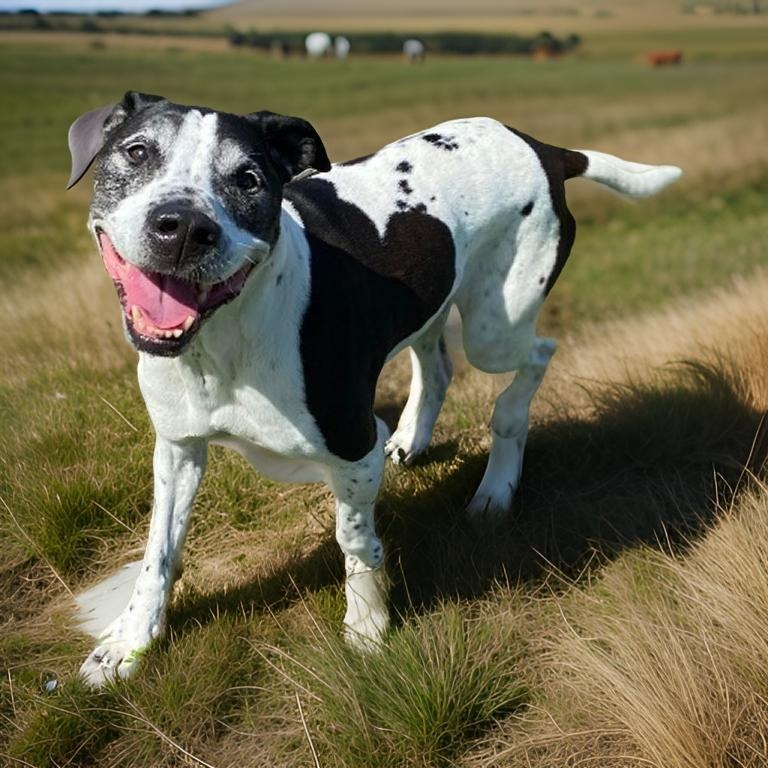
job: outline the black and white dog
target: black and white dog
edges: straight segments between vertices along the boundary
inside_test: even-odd
[[[154,506],[146,552],[128,605],[103,633],[81,670],[91,684],[132,673],[143,650],[162,632],[171,588],[179,572],[191,506],[205,469],[208,443],[233,447],[263,474],[285,481],[326,482],[336,497],[336,537],[346,560],[346,632],[351,643],[374,645],[389,625],[383,547],[374,530],[374,506],[387,454],[396,463],[409,463],[426,449],[452,373],[441,334],[451,305],[456,305],[463,320],[463,346],[470,364],[486,372],[517,372],[513,383],[497,398],[492,417],[492,446],[485,474],[468,508],[475,518],[507,511],[519,480],[531,401],[555,349],[553,340],[536,337],[536,314],[569,255],[576,228],[565,202],[564,180],[581,175],[633,197],[653,194],[681,175],[677,167],[639,165],[594,151],[573,151],[546,145],[488,118],[454,120],[402,139],[367,157],[332,167],[319,136],[306,121],[262,111],[244,116],[173,104],[159,97],[130,92],[117,104],[84,114],[69,128],[73,186],[96,159],[90,226],[120,299],[127,337],[139,351],[138,381],[157,435],[154,457]],[[385,360],[409,346],[414,371],[408,400],[393,436],[373,414],[374,388]]]

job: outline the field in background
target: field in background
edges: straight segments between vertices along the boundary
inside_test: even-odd
[[[214,51],[162,43],[142,47],[61,35],[40,39],[5,37],[0,52],[0,222],[5,236],[0,271],[0,355],[0,669],[0,756],[13,765],[312,765],[314,748],[322,766],[553,766],[587,764],[692,768],[765,765],[768,586],[768,497],[765,482],[768,332],[764,234],[768,227],[768,50],[762,29],[696,29],[697,21],[682,31],[596,33],[575,58],[539,63],[518,59],[435,59],[419,68],[384,59],[337,62],[276,61],[243,51]],[[122,342],[117,302],[85,232],[87,183],[66,194],[65,128],[82,111],[114,100],[128,87],[239,112],[267,108],[308,117],[326,140],[333,160],[347,159],[445,118],[487,113],[545,140],[568,146],[589,146],[646,162],[674,162],[686,168],[686,179],[659,198],[630,205],[585,182],[570,183],[569,198],[580,226],[574,253],[547,305],[543,326],[562,343],[536,407],[523,482],[510,523],[489,537],[468,531],[460,512],[482,473],[491,403],[500,384],[460,366],[427,460],[410,471],[389,471],[379,509],[400,624],[381,655],[363,660],[347,652],[336,637],[344,603],[329,498],[321,488],[277,485],[257,477],[234,456],[214,451],[190,534],[186,571],[172,608],[169,637],[151,650],[137,679],[106,693],[87,693],[72,678],[89,645],[71,624],[69,594],[137,555],[146,531],[151,494],[151,431],[135,384],[133,352]],[[633,57],[662,40],[692,53],[683,68],[651,72]],[[408,371],[396,360],[382,382],[378,407],[390,422],[403,402]],[[58,678],[58,692],[45,696],[41,686]]]
[[[324,29],[331,27],[354,30],[426,30],[445,29],[535,33],[545,29],[559,33],[597,33],[638,28],[649,30],[691,28],[695,29],[741,27],[752,24],[768,25],[768,7],[759,15],[706,13],[706,7],[728,7],[727,2],[677,2],[673,0],[577,0],[485,0],[470,4],[457,0],[394,0],[385,4],[361,3],[354,0],[334,0],[324,3],[321,13],[313,0],[243,0],[237,3],[210,11],[196,21],[201,24],[221,22],[264,29],[303,29],[308,25]],[[694,5],[705,12],[692,13]],[[752,3],[742,2],[745,10]],[[740,5],[733,1],[731,8]]]

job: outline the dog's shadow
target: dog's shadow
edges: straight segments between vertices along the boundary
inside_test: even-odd
[[[392,603],[397,614],[426,609],[444,597],[476,598],[503,581],[534,581],[553,569],[575,577],[638,542],[671,549],[687,545],[747,483],[748,471],[758,471],[768,459],[768,437],[762,427],[763,414],[749,406],[729,375],[717,369],[690,364],[672,384],[651,387],[619,385],[602,389],[589,416],[564,414],[530,430],[522,479],[510,517],[503,523],[471,526],[462,512],[481,477],[487,456],[475,453],[456,463],[453,442],[436,445],[425,460],[437,481],[413,483],[419,490],[410,493],[385,487],[377,507],[377,524],[388,551],[388,570],[393,582]],[[331,534],[308,555],[263,578],[222,594],[214,594],[187,601],[170,621],[178,628],[222,612],[273,610],[298,599],[300,593],[320,589],[343,579],[342,559]],[[395,408],[386,408],[384,417],[394,414]]]

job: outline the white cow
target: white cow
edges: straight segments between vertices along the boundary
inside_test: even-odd
[[[334,41],[335,54],[337,59],[344,60],[348,57],[351,47],[350,41],[345,36],[337,36]]]
[[[411,63],[423,62],[425,57],[425,47],[422,41],[412,38],[406,40],[403,45],[403,54],[406,60]]]
[[[315,58],[320,58],[324,56],[330,51],[332,43],[331,38],[326,32],[315,32],[309,34],[305,39],[305,48],[308,56]]]

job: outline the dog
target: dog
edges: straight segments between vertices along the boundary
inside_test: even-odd
[[[576,225],[566,205],[564,181],[580,175],[632,197],[654,194],[681,175],[680,168],[632,163],[603,153],[550,146],[489,118],[457,119],[403,138],[368,156],[332,166],[319,135],[306,120],[263,111],[242,116],[175,104],[160,97],[129,91],[119,103],[82,114],[68,131],[72,165],[69,189],[94,165],[94,189],[88,224],[119,297],[126,336],[139,352],[138,382],[155,430],[153,510],[146,549],[128,604],[104,631],[80,671],[92,686],[132,674],[145,648],[163,632],[171,587],[178,576],[190,511],[205,469],[209,443],[236,449],[262,474],[284,481],[326,483],[336,498],[336,538],[345,558],[345,635],[353,645],[375,649],[389,623],[383,547],[374,527],[374,505],[387,458],[406,466],[426,450],[453,371],[442,336],[449,309],[456,305],[462,319],[462,344],[469,363],[486,373],[517,372],[513,381],[496,399],[491,420],[492,445],[485,472],[467,510],[479,522],[507,512],[520,477],[531,402],[555,349],[555,341],[536,336],[537,312],[570,255]],[[373,412],[375,387],[384,362],[409,347],[413,372],[408,400],[392,436]]]

